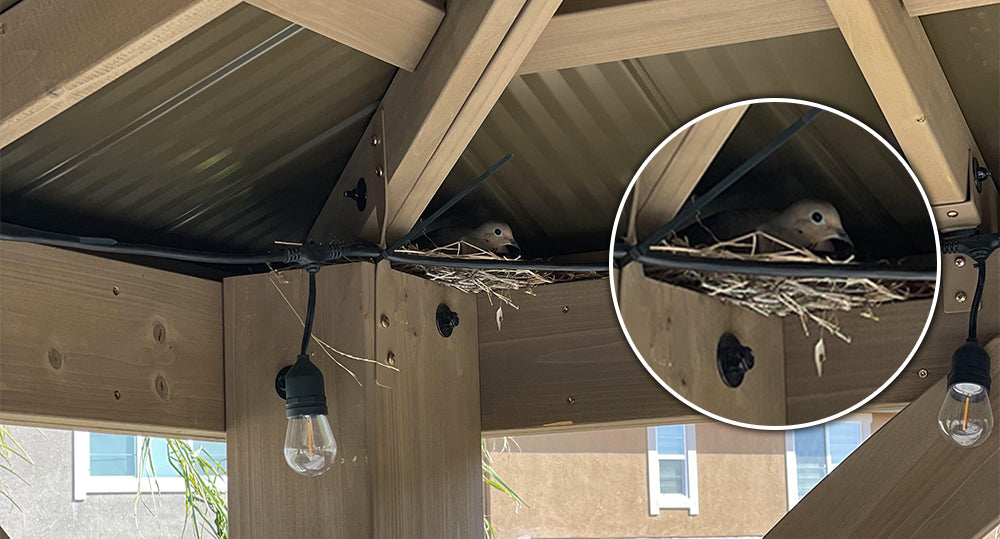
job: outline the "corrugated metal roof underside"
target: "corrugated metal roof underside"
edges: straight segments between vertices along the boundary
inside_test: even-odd
[[[601,250],[607,247],[611,224],[626,185],[650,151],[671,132],[699,114],[738,100],[765,97],[791,97],[819,102],[844,111],[866,123],[895,145],[890,129],[838,29],[795,36],[521,76],[512,81],[457,164],[430,208],[438,207],[502,155],[513,152],[515,158],[455,210],[474,217],[508,220],[528,255],[541,256]],[[969,123],[989,163],[997,170],[998,156],[997,44],[968,39],[968,35],[1000,26],[999,8],[993,7],[935,15],[923,20]],[[862,175],[868,183],[883,181]]]
[[[19,224],[72,233],[112,235],[120,240],[238,250],[267,248],[275,240],[302,240],[321,208],[396,70],[391,66],[248,5],[242,4],[1,151],[0,162],[3,219]]]

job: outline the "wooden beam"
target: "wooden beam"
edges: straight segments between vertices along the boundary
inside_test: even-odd
[[[206,439],[225,439],[222,331],[222,289],[219,283],[44,246],[4,241],[0,243],[0,386],[0,421],[17,424]]]
[[[134,68],[236,5],[239,0],[27,0],[18,3],[0,16],[0,70],[3,74],[0,84],[0,147],[7,145]]]
[[[899,144],[924,188],[932,205],[938,207],[960,204],[976,196],[969,188],[970,157],[975,155],[982,164],[982,158],[955,97],[919,20],[910,16],[901,3],[876,0],[827,0],[828,5],[878,102]],[[935,212],[942,229],[976,226],[980,221],[978,208],[973,203],[954,218]]]
[[[376,418],[373,458],[375,463],[374,537],[400,539],[415,537],[464,539],[482,532],[483,498],[479,380],[477,353],[476,301],[474,297],[419,277],[392,270],[384,260],[376,269],[376,308],[377,318],[375,359],[383,360],[392,354],[399,373],[380,367],[376,373],[377,387],[372,388]],[[460,322],[450,337],[444,338],[435,327],[435,312],[442,303],[458,314]],[[384,315],[388,321],[388,328],[379,322]]]
[[[423,211],[502,92],[561,0],[473,0],[450,9],[415,72],[399,72],[392,82],[366,135],[359,144],[326,205],[314,224],[310,236],[325,242],[334,237],[344,240],[392,241],[408,232]],[[353,188],[360,176],[365,178],[375,196],[368,195],[372,206],[361,216],[347,220],[341,215],[349,211],[342,193]],[[372,213],[376,214],[376,227],[370,226]],[[373,146],[372,135],[379,144]]]
[[[533,295],[514,294],[515,309],[479,294],[478,315],[481,407],[483,434],[492,435],[587,428],[594,428],[603,424],[690,422],[702,417],[672,396],[653,379],[635,357],[620,328],[612,304],[607,279],[540,286],[536,288]],[[498,327],[497,312],[502,306],[503,321]]]
[[[315,364],[323,371],[327,392],[329,419],[338,447],[337,463],[321,477],[309,478],[294,473],[285,463],[282,448],[287,421],[284,403],[274,390],[274,379],[279,369],[294,362],[303,327],[275,287],[279,287],[301,316],[305,314],[309,281],[303,270],[283,272],[280,281],[267,273],[225,279],[225,313],[226,395],[229,504],[229,529],[232,537],[373,537],[371,511],[369,426],[375,421],[366,403],[374,386],[373,365],[338,357],[359,381],[311,345]],[[368,263],[328,266],[317,274],[317,305],[313,334],[352,355],[371,358],[374,352],[374,267]]]
[[[785,320],[786,388],[790,423],[798,423],[845,409],[866,397],[896,371],[904,358],[900,355],[911,350],[925,322],[931,299],[886,305],[874,310],[881,320],[877,322],[849,313],[840,316],[841,328],[854,339],[850,345],[828,335],[825,340],[827,355],[822,377],[817,377],[812,358],[817,336],[806,337],[799,327],[799,321],[789,318]],[[869,411],[898,410],[926,391],[949,371],[952,352],[963,342],[968,329],[968,313],[945,314],[943,300],[939,302],[924,340],[899,378],[863,408]],[[989,270],[983,305],[979,314],[979,336],[982,343],[1000,335],[1000,294],[1000,271],[992,271],[1000,266],[1000,252],[995,252],[987,262]],[[856,384],[859,376],[872,381],[868,386]]]
[[[629,236],[634,240],[643,239],[676,215],[749,107],[749,104],[728,109],[704,118],[681,133],[657,151],[641,171],[633,189],[630,219],[635,219],[630,228]]]
[[[902,0],[908,14],[912,17],[928,15],[950,11],[993,5],[1000,3],[998,0]]]
[[[641,264],[632,264],[622,269],[618,300],[622,320],[635,347],[649,366],[670,388],[695,405],[707,411],[732,420],[759,425],[786,425],[784,374],[783,326],[779,318],[765,317],[746,309],[724,303],[707,295],[671,285],[645,276]],[[753,348],[755,366],[738,388],[729,388],[721,382],[716,361],[719,338],[726,333],[733,333],[744,345]]]
[[[382,0],[375,2],[359,0],[247,0],[253,5],[362,52],[408,71],[415,69],[444,16],[444,10],[441,6],[426,0]]]
[[[943,437],[937,424],[937,416],[947,388],[946,380],[942,379],[886,424],[826,477],[767,533],[768,539],[793,538],[806,536],[819,538],[856,536],[875,537],[981,537],[1000,521],[1000,489],[996,486],[1000,471],[1000,438],[994,436],[976,448],[959,448]],[[995,339],[986,346],[993,358],[1000,357],[1000,339]],[[1000,362],[992,361],[992,378],[1000,380]],[[1000,413],[1000,399],[992,399],[994,418]]]
[[[499,330],[495,319],[499,305],[479,295],[480,368],[483,430],[489,435],[516,434],[590,428],[681,423],[705,419],[656,384],[636,358],[618,326],[605,279],[540,286],[533,295],[514,295],[518,310],[503,305],[504,320]],[[855,339],[853,345],[843,345],[832,339],[827,339],[828,357],[822,380],[816,378],[812,360],[814,341],[803,336],[797,320],[784,320],[785,385],[788,401],[804,412],[788,414],[790,423],[800,423],[834,407],[857,404],[899,367],[902,358],[880,352],[884,350],[901,350],[915,341],[915,335],[883,330],[886,324],[922,328],[928,301],[919,301],[880,308],[882,323],[844,314],[840,322]],[[861,411],[898,410],[921,395],[949,370],[952,351],[966,338],[968,313],[948,314],[939,306],[922,345],[901,375]],[[980,316],[980,336],[983,342],[1000,334],[1000,303],[985,301]],[[880,372],[882,381],[849,390],[845,398],[843,376],[857,368]],[[990,272],[985,298],[996,298],[1000,292],[1000,272]],[[1000,267],[1000,252],[989,260],[990,267]]]

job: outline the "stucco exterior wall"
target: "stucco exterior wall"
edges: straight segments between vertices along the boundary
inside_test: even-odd
[[[14,539],[56,538],[61,539],[109,539],[143,537],[147,539],[193,537],[190,528],[182,534],[184,523],[184,497],[179,494],[163,494],[155,499],[155,517],[141,506],[135,507],[135,494],[115,495],[88,495],[85,501],[73,501],[72,431],[18,427],[11,427],[12,435],[26,450],[37,466],[32,466],[17,459],[12,468],[28,482],[28,485],[0,471],[0,479],[8,485],[10,495],[20,507],[20,511],[6,498],[0,497],[0,526]],[[150,506],[154,506],[154,496],[143,495]]]
[[[517,510],[509,499],[495,495],[491,496],[490,517],[500,539],[537,538],[720,537],[762,536],[787,510],[784,446],[784,433],[746,430],[719,423],[704,423],[696,426],[700,513],[693,517],[685,510],[663,510],[656,516],[649,515],[645,428],[638,428],[567,434],[517,437],[520,448],[511,453],[495,455],[494,467],[501,476],[530,505]]]

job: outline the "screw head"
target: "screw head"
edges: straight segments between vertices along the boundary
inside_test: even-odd
[[[380,323],[381,327],[385,328],[389,328],[390,322],[389,318],[386,314],[382,314],[380,319]]]
[[[959,212],[956,210],[950,210],[945,214],[950,218],[954,218],[958,216]]]
[[[381,141],[378,135],[376,134],[372,134],[370,138],[370,144],[373,146],[377,146],[379,145]]]
[[[562,312],[564,313],[568,313],[570,309],[571,308],[567,305],[564,305],[562,308]]]
[[[567,404],[571,405],[575,403],[575,398],[572,396],[568,396],[566,400]]]
[[[928,369],[923,369],[919,369],[918,374],[919,379],[923,379],[927,378],[928,374],[929,374],[927,370]]]
[[[394,353],[390,351],[387,355],[387,359],[386,360],[388,365],[393,366],[397,365],[396,364],[396,357]]]
[[[384,174],[384,170],[382,166],[376,166],[375,169],[375,173],[378,177],[382,177]]]
[[[955,294],[955,301],[961,303],[965,302],[968,298],[966,292],[962,291],[960,291]]]
[[[956,267],[961,268],[965,266],[966,264],[966,260],[963,256],[959,256],[955,259],[954,263]]]
[[[120,294],[120,290],[118,286],[113,286],[112,291],[113,295],[117,296]]]
[[[115,400],[119,400],[121,398],[121,394],[119,390],[114,390],[113,395],[113,396]]]

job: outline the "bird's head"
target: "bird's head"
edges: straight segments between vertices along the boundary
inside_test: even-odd
[[[487,221],[479,226],[473,231],[472,235],[477,241],[478,246],[494,253],[514,258],[518,257],[521,253],[520,248],[513,236],[512,230],[508,224],[500,221]]]
[[[852,252],[854,247],[853,241],[844,229],[840,215],[836,208],[830,203],[819,200],[802,200],[791,205],[782,213],[779,219],[786,228],[793,232],[798,244],[817,253],[832,255],[842,255]]]

